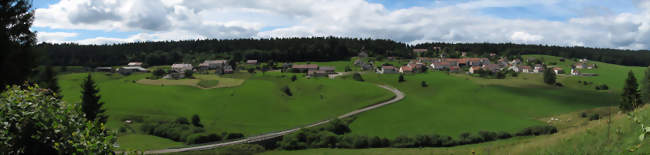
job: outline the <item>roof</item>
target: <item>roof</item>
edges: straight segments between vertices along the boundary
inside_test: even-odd
[[[334,71],[335,69],[335,67],[333,66],[323,66],[319,67],[319,70],[326,71]]]
[[[317,69],[318,67],[318,65],[316,64],[296,64],[292,65],[292,68],[297,69]]]
[[[120,69],[132,70],[147,71],[147,69],[137,66],[133,67],[121,67]]]
[[[489,64],[482,66],[488,70],[496,70],[500,67],[498,65],[494,64]]]
[[[112,67],[96,67],[95,69],[101,70],[102,69],[112,69]]]
[[[523,70],[524,69],[529,69],[530,71],[531,67],[532,66],[521,66],[519,67]]]
[[[257,63],[259,61],[255,60],[247,60],[246,64],[247,63]]]
[[[402,66],[400,69],[400,70],[405,71],[413,71],[413,68],[408,66]]]
[[[452,66],[448,68],[451,70],[457,70],[461,69],[457,66]]]
[[[471,70],[479,70],[482,68],[478,66],[473,66],[472,65]]]
[[[192,68],[192,65],[190,64],[174,64],[170,67],[175,68]]]
[[[227,63],[227,60],[206,60],[202,63],[211,64],[223,64]]]
[[[556,67],[551,68],[554,70],[564,70],[562,68]]]
[[[130,62],[126,65],[131,66],[139,66],[143,64],[142,62]]]
[[[387,70],[393,70],[396,68],[393,66],[382,66],[382,69]]]

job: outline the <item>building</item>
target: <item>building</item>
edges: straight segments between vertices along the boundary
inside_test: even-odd
[[[534,74],[535,73],[538,73],[543,72],[544,68],[543,69],[543,65],[539,64],[536,64],[533,69]]]
[[[373,66],[371,63],[365,63],[361,64],[361,70],[365,70],[363,71],[369,70],[373,70],[374,67]]]
[[[292,72],[305,73],[306,73],[310,70],[318,70],[318,65],[314,64],[294,64],[293,66],[292,64],[291,70],[292,68]]]
[[[317,68],[319,69],[317,70],[325,72],[327,74],[336,74],[335,69],[335,67],[333,66],[322,66]]]
[[[516,72],[521,72],[520,67],[515,65],[513,65],[508,68],[508,69],[513,71]]]
[[[126,65],[129,67],[142,67],[142,64],[144,63],[140,62],[130,62]]]
[[[246,63],[250,65],[256,65],[258,62],[258,60],[247,60]]]
[[[113,71],[112,67],[96,67],[95,70],[97,72],[111,72]]]
[[[173,64],[171,67],[172,71],[180,73],[190,70],[190,72],[193,68],[194,67],[190,64]]]
[[[552,70],[556,75],[563,74],[564,72],[565,71],[561,68],[557,67],[553,67]]]
[[[469,71],[471,74],[475,74],[477,71],[481,70],[481,67],[477,66],[473,66],[471,67],[470,67]]]
[[[223,73],[226,74],[230,74],[234,73],[234,70],[232,66],[231,65],[227,65],[223,67]]]
[[[391,74],[398,73],[397,69],[393,66],[382,66],[377,72],[381,74]]]
[[[402,73],[413,73],[413,68],[407,65],[408,66],[404,66],[400,67],[399,72]]]
[[[309,70],[307,73],[308,76],[313,77],[326,77],[330,74],[326,72],[327,71],[321,70]]]
[[[119,73],[124,74],[129,74],[135,72],[150,72],[146,69],[138,66],[133,67],[125,66],[127,67],[122,67],[117,70]]]
[[[456,66],[452,66],[449,68],[449,72],[460,72],[460,67]]]
[[[533,72],[532,69],[532,67],[530,66],[521,66],[520,69],[522,73],[529,73]]]
[[[578,70],[574,68],[572,68],[571,71],[571,75],[574,76],[580,76],[581,74],[582,73]]]
[[[226,65],[228,61],[226,60],[205,60],[203,63],[199,64],[199,68],[208,70],[209,69],[219,69]]]
[[[482,69],[492,72],[496,72],[500,70],[501,68],[500,69],[499,65],[495,64],[485,64],[487,65],[483,65]]]

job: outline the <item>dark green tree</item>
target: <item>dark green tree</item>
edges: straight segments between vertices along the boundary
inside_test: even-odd
[[[82,111],[86,114],[86,119],[90,121],[97,120],[102,123],[106,123],[107,116],[104,114],[105,110],[101,107],[105,104],[104,103],[100,101],[101,96],[97,93],[99,93],[99,89],[97,88],[95,83],[92,78],[91,74],[88,74],[87,78],[86,78],[81,86],[82,88],[82,100],[81,107]]]
[[[363,82],[364,80],[361,75],[360,73],[356,72],[353,74],[353,78],[354,80]]]
[[[201,124],[199,116],[196,114],[194,114],[191,119],[192,126],[193,125],[197,127],[203,127],[203,125]]]
[[[340,119],[334,119],[323,128],[326,130],[332,132],[338,135],[341,135],[347,133],[351,131],[347,123]]]
[[[643,104],[638,88],[638,85],[637,80],[633,72],[629,70],[628,75],[628,77],[625,82],[625,85],[623,89],[622,99],[620,104],[620,108],[624,111],[630,111],[635,109]]]
[[[34,16],[33,10],[30,10],[31,6],[31,0],[2,0],[0,3],[0,49],[2,50],[0,53],[0,73],[3,73],[0,77],[0,91],[6,89],[5,85],[16,84],[20,84],[26,81],[36,66],[35,59],[35,53],[31,51],[36,41],[35,37],[35,33],[30,30]]]
[[[165,72],[166,71],[160,68],[157,69],[153,71],[153,75],[157,78],[159,78],[163,76],[164,76]]]
[[[647,67],[645,71],[645,76],[641,82],[641,96],[643,97],[643,101],[647,101],[646,102],[650,101],[650,67]]]
[[[398,77],[398,82],[404,82],[405,80],[404,76],[400,74],[399,79]]]
[[[296,75],[292,75],[291,80],[292,82],[297,80],[297,76]]]
[[[428,87],[428,83],[427,85],[426,81],[422,81],[421,84],[422,87]]]
[[[193,71],[191,70],[187,70],[184,72],[185,78],[192,78],[193,76]]]
[[[545,68],[543,76],[544,78],[544,83],[551,85],[554,85],[556,82],[556,74],[551,69],[547,68]]]
[[[44,88],[50,90],[50,92],[56,94],[55,96],[59,99],[63,97],[60,95],[60,88],[57,81],[58,81],[56,75],[57,74],[54,70],[53,67],[48,65],[47,67],[46,65],[44,72],[41,73],[38,79],[38,83]]]

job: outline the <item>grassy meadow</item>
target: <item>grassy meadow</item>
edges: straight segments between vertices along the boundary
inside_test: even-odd
[[[325,119],[331,118],[349,111],[392,98],[393,94],[373,84],[347,80],[319,78],[305,79],[301,74],[296,82],[291,82],[290,75],[277,72],[258,73],[254,75],[242,72],[227,77],[246,81],[239,86],[227,88],[201,89],[194,86],[182,85],[156,85],[142,84],[136,81],[147,78],[151,73],[138,73],[127,76],[105,73],[93,73],[93,78],[97,83],[109,117],[107,125],[111,128],[116,129],[120,127],[125,119],[141,117],[148,119],[159,119],[172,120],[178,117],[184,117],[188,118],[194,114],[198,114],[207,131],[237,132],[252,135],[295,127]],[[159,149],[181,145],[174,142],[161,142],[159,137],[137,134],[139,135],[120,135],[120,149]],[[88,73],[60,74],[59,81],[66,103],[80,103],[80,84]],[[293,96],[288,96],[280,89],[287,86],[293,91]],[[137,132],[138,128],[137,123],[132,126]]]

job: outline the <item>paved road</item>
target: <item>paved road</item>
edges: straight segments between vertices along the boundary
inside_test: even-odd
[[[289,134],[298,131],[302,128],[292,128],[294,129],[290,129],[282,131],[269,133],[234,141],[219,143],[209,144],[198,146],[194,146],[182,148],[167,149],[159,150],[154,150],[143,152],[146,154],[152,154],[169,153],[191,151],[204,150],[230,145],[241,144],[255,142],[263,140],[270,139]],[[389,104],[394,103],[404,98],[404,94],[397,89],[383,85],[377,85],[380,87],[388,90],[394,93],[395,97],[390,100],[386,101],[376,104],[360,109],[336,117],[340,119],[349,117],[367,111],[381,107]],[[308,125],[303,128],[308,128],[324,124],[329,122],[331,120],[325,120]]]

